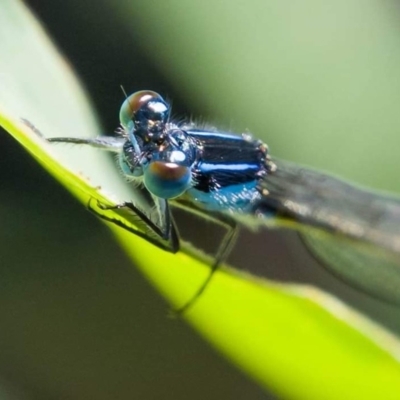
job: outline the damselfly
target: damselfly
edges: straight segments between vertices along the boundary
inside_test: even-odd
[[[135,185],[135,200],[112,207],[125,218],[111,220],[171,253],[179,251],[179,239],[170,210],[170,204],[187,210],[224,226],[227,230],[217,253],[208,278],[193,298],[184,308],[188,307],[203,291],[220,263],[225,260],[235,241],[239,226],[256,227],[286,227],[299,232],[309,250],[330,269],[355,286],[383,299],[400,304],[400,199],[360,188],[332,176],[280,160],[272,160],[266,145],[248,134],[236,135],[209,129],[201,129],[190,123],[175,123],[170,120],[171,107],[160,95],[152,91],[138,91],[125,99],[120,111],[121,128],[118,136],[105,136],[94,139],[68,138],[49,138],[49,142],[62,142],[86,145],[117,153],[121,171],[128,179],[140,183]],[[90,208],[107,220],[106,215],[101,212],[108,207],[93,203]],[[134,215],[136,227],[128,223],[129,217]]]

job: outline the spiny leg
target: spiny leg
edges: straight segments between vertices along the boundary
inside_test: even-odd
[[[163,230],[158,226],[131,202],[126,202],[111,206],[107,206],[97,201],[97,209],[92,205],[93,197],[88,201],[88,209],[99,217],[120,227],[144,239],[162,249],[170,252],[175,253],[179,250],[179,238],[176,227],[168,207],[166,208],[167,218],[166,223],[167,227]],[[236,241],[238,233],[238,228],[236,222],[227,216],[219,214],[206,213],[202,210],[192,206],[179,204],[174,204],[182,208],[187,210],[222,226],[227,230],[216,254],[208,276],[189,301],[173,313],[176,315],[181,315],[189,309],[198,299],[202,295],[221,263],[223,263],[230,253]],[[65,143],[81,145],[85,145],[107,151],[119,153],[122,149],[126,139],[121,137],[104,136],[96,138],[87,138],[59,137],[46,139],[51,143]],[[121,220],[107,216],[98,210],[123,210],[125,209],[132,211],[128,216],[121,215]],[[129,225],[129,218],[135,218],[133,223]],[[142,230],[136,226],[141,226]]]
[[[220,265],[224,262],[231,252],[234,245],[235,245],[239,230],[236,222],[230,217],[220,213],[214,214],[211,212],[205,213],[202,209],[194,208],[192,205],[180,203],[174,203],[174,205],[180,208],[188,210],[192,213],[194,213],[209,221],[213,222],[225,228],[226,232],[219,246],[208,275],[201,285],[194,294],[184,305],[173,311],[173,315],[180,316],[184,314],[187,310],[191,308],[194,304],[204,292]]]
[[[159,227],[138,208],[133,203],[129,202],[113,205],[106,205],[101,203],[97,200],[90,198],[87,208],[101,219],[114,224],[146,240],[156,246],[162,249],[172,253],[179,251],[179,237],[172,216],[168,207],[167,206],[166,213],[167,213],[166,226],[164,230]],[[100,210],[104,211],[111,210],[121,211],[121,220],[116,218],[110,217],[101,212]],[[95,201],[96,206],[92,205]],[[133,220],[130,224],[129,219]],[[130,211],[128,215],[126,210]]]

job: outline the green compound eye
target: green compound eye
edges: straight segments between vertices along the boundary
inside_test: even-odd
[[[121,125],[128,130],[133,125],[135,113],[143,107],[147,103],[152,100],[159,100],[163,101],[162,97],[157,93],[153,91],[147,90],[142,90],[134,93],[127,97],[121,106],[119,116]]]

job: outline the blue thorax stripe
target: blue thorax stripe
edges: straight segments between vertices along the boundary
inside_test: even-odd
[[[247,170],[259,170],[260,167],[258,163],[251,163],[253,164],[245,163],[228,163],[230,164],[201,162],[198,166],[199,170],[204,173],[208,173],[220,171],[220,172],[239,171],[245,172]]]

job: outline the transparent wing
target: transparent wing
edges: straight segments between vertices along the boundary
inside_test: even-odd
[[[350,283],[382,299],[400,304],[400,200],[390,195],[366,190],[326,174],[283,161],[277,161],[277,171],[267,177],[260,185],[265,194],[260,211],[266,213],[275,211],[282,222],[299,231],[306,245],[313,255],[334,273]]]
[[[342,236],[328,234],[314,230],[310,230],[309,232],[300,234],[306,246],[317,260],[334,274],[346,282],[359,289],[368,293],[373,296],[388,302],[400,305],[400,258],[394,254],[377,249],[364,243],[351,240]]]

